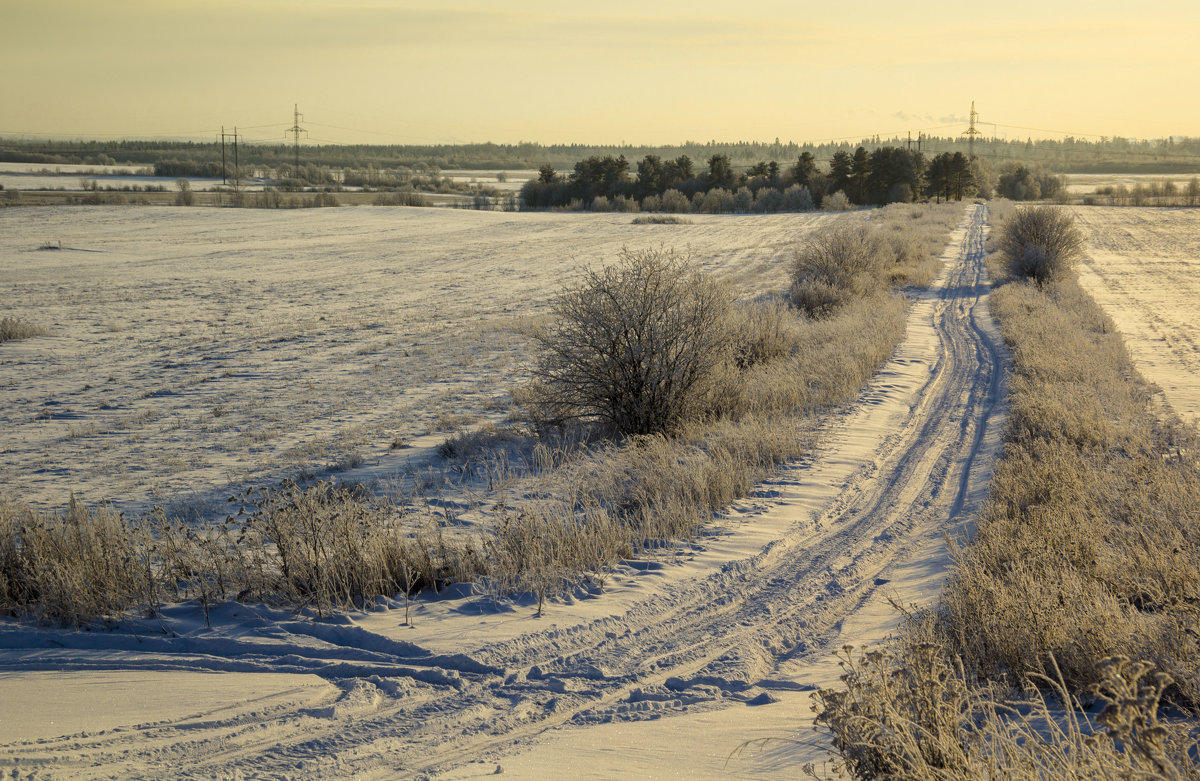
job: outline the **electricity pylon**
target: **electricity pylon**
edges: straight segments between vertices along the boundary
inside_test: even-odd
[[[298,175],[299,167],[299,163],[300,137],[301,133],[307,134],[307,131],[300,127],[299,123],[302,118],[298,111],[298,104],[294,104],[294,122],[293,127],[286,131],[284,135],[292,134],[294,141],[294,152],[296,175]]]
[[[972,101],[970,115],[970,124],[968,129],[963,133],[968,136],[969,150],[969,159],[975,159],[974,146],[974,138],[983,134],[976,127],[976,123],[978,119],[978,114],[975,108],[974,100]]]

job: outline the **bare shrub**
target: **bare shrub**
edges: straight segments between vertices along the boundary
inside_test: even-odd
[[[822,211],[846,211],[852,209],[853,205],[843,191],[839,190],[824,198],[821,205]]]
[[[671,250],[623,250],[618,263],[598,271],[588,269],[581,284],[563,291],[553,303],[555,321],[547,327],[534,330],[531,335],[540,352],[533,374],[536,382],[530,403],[539,419],[552,421],[589,420],[624,436],[669,432],[691,417],[703,414],[714,371],[725,361],[722,327],[731,299],[721,286],[694,268],[689,259]]]
[[[193,206],[195,202],[195,194],[191,188],[191,182],[185,178],[177,178],[176,185],[179,191],[176,196],[175,201],[175,205],[180,206]]]
[[[791,270],[792,282],[790,292],[793,303],[808,315],[814,317],[825,317],[852,299],[866,297],[882,288],[881,273],[885,268],[885,248],[875,232],[860,226],[839,226],[815,236],[798,252]]]
[[[705,193],[698,192],[693,196],[692,209],[696,213],[715,214],[731,213],[734,209],[734,194],[723,188],[717,187]]]
[[[0,318],[0,343],[8,341],[47,335],[49,331],[38,325],[19,318],[8,316]]]
[[[610,210],[614,212],[623,213],[635,213],[641,211],[638,202],[633,198],[618,194],[611,200]]]
[[[678,190],[674,189],[668,189],[661,195],[661,210],[666,213],[681,214],[687,213],[691,211],[691,203],[685,195]]]
[[[811,194],[807,186],[799,185],[792,185],[785,190],[783,194],[783,202],[782,209],[785,211],[810,211],[814,209],[815,205]]]
[[[748,187],[743,186],[734,193],[731,204],[733,213],[745,214],[752,211],[754,203],[754,195]]]
[[[1041,284],[1065,273],[1081,256],[1086,241],[1069,212],[1053,207],[1018,208],[1001,227],[997,246],[1008,258],[1016,275],[1031,277]]]

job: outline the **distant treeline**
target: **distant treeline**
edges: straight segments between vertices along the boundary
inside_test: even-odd
[[[921,137],[915,140],[876,137],[856,142],[832,142],[825,144],[802,144],[779,142],[687,142],[674,146],[498,144],[426,145],[302,145],[301,164],[334,169],[409,169],[423,174],[435,169],[535,170],[546,164],[563,171],[588,158],[612,156],[635,160],[651,155],[670,161],[683,156],[703,161],[720,154],[736,169],[745,169],[762,160],[797,160],[804,151],[823,161],[840,151],[852,154],[860,146],[870,153],[885,146],[920,152],[930,159],[945,152],[969,152],[963,137]],[[1117,137],[1089,140],[1069,137],[1064,139],[1018,140],[976,139],[974,149],[976,156],[996,168],[1009,161],[1065,173],[1104,172],[1151,173],[1200,173],[1200,137],[1143,141]],[[0,162],[22,162],[48,165],[95,164],[150,166],[169,161],[178,166],[171,175],[208,176],[221,161],[221,145],[216,142],[144,141],[37,141],[0,139]],[[242,143],[239,148],[239,163],[277,170],[294,168],[294,148],[286,144]]]
[[[870,151],[860,146],[852,153],[839,149],[825,163],[806,150],[791,165],[783,166],[777,161],[759,161],[739,173],[725,154],[712,155],[700,169],[687,154],[668,160],[649,154],[638,162],[634,171],[625,156],[593,156],[577,162],[569,175],[561,174],[548,164],[541,167],[538,177],[522,186],[521,197],[524,207],[605,211],[645,211],[715,213],[803,211],[820,208],[837,210],[856,205],[881,205],[925,199],[940,201],[997,193],[1014,200],[1055,199],[1066,192],[1063,178],[1040,169],[1009,162],[996,175],[985,161],[971,160],[961,152],[942,152],[928,161],[923,153],[906,148],[884,146]]]

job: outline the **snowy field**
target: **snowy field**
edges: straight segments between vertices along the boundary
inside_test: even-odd
[[[1200,209],[1081,207],[1073,210],[1088,237],[1087,259],[1080,269],[1081,283],[1114,320],[1144,378],[1160,386],[1168,402],[1184,420],[1200,425],[1200,319],[1197,315],[1197,304],[1200,300]]]
[[[472,778],[502,770],[508,778],[792,778],[827,749],[811,732],[810,691],[836,681],[838,647],[879,640],[897,624],[888,600],[921,605],[936,595],[948,563],[943,534],[963,535],[985,490],[1003,430],[1002,348],[989,315],[982,266],[986,210],[974,206],[946,249],[944,274],[911,308],[906,339],[852,408],[834,420],[817,457],[787,465],[699,538],[655,560],[622,562],[602,587],[553,600],[542,617],[521,601],[500,608],[463,586],[417,600],[407,624],[403,602],[381,600],[372,610],[327,619],[254,605],[224,604],[207,627],[197,604],[169,606],[160,618],[90,633],[0,623],[0,770],[22,778],[274,777],[279,778]],[[825,216],[692,217],[692,225],[634,226],[627,215],[514,214],[373,208],[293,212],[107,207],[0,211],[0,316],[20,315],[48,327],[52,335],[0,345],[0,376],[7,399],[0,422],[4,482],[13,496],[54,506],[74,487],[91,501],[109,495],[136,505],[164,499],[196,509],[245,482],[357,462],[348,476],[387,476],[431,449],[451,428],[505,414],[505,392],[526,359],[516,326],[543,313],[553,291],[587,262],[607,262],[623,246],[691,245],[704,266],[730,280],[745,295],[779,288],[790,251]],[[1185,417],[1195,420],[1199,337],[1187,306],[1197,293],[1200,221],[1193,210],[1079,208],[1091,255],[1080,276],[1122,328],[1143,371]]]
[[[30,191],[45,190],[83,192],[88,189],[83,182],[96,181],[98,188],[145,188],[149,186],[162,187],[171,192],[177,192],[178,177],[161,177],[152,175],[152,167],[83,165],[50,166],[43,164],[11,163],[0,163],[0,186],[7,190]],[[198,191],[212,190],[225,186],[220,178],[184,177],[189,181],[192,189]],[[247,181],[243,187],[248,190],[262,190],[262,181]]]
[[[509,392],[528,356],[515,328],[543,311],[550,297],[586,264],[609,264],[623,247],[692,247],[700,263],[748,295],[785,286],[787,264],[800,238],[830,217],[821,215],[696,216],[686,225],[633,225],[629,215],[521,214],[381,207],[291,211],[130,207],[69,207],[0,210],[0,314],[40,323],[51,335],[0,345],[0,385],[7,401],[0,410],[0,478],[10,496],[44,507],[63,506],[73,491],[86,501],[136,508],[157,502],[184,516],[224,511],[223,500],[248,484],[328,471],[387,478],[456,430],[505,415]]]
[[[846,642],[878,641],[898,620],[887,600],[920,604],[936,593],[947,563],[943,534],[960,534],[984,492],[1002,429],[1002,353],[987,311],[983,274],[984,209],[976,206],[951,239],[941,279],[910,310],[907,337],[855,406],[835,420],[818,457],[787,465],[699,538],[654,560],[624,562],[603,586],[554,600],[540,619],[528,603],[498,607],[464,587],[419,600],[407,625],[404,605],[381,600],[375,610],[326,619],[251,605],[226,605],[214,610],[210,629],[194,603],[168,607],[161,619],[90,633],[0,624],[0,768],[41,778],[161,777],[389,778],[419,775],[464,779],[501,771],[514,778],[796,777],[802,762],[821,759],[825,747],[812,739],[809,693],[840,673],[831,653]],[[468,388],[490,399],[521,358],[517,342],[490,363],[483,346],[505,341],[513,319],[534,313],[584,258],[608,256],[621,245],[692,244],[706,264],[748,292],[779,287],[779,263],[799,236],[825,218],[814,216],[699,218],[690,226],[636,226],[617,216],[325,210],[312,215],[162,209],[143,212],[155,232],[172,236],[169,248],[128,229],[129,210],[30,212],[26,219],[60,226],[76,214],[88,225],[63,245],[106,251],[140,297],[124,308],[167,321],[144,345],[192,338],[215,351],[208,379],[153,398],[180,401],[182,419],[198,414],[179,400],[203,394],[233,366],[236,388],[269,410],[358,386],[379,353],[358,354],[360,339],[393,339],[417,361],[386,367],[392,381],[423,366],[432,376],[416,386],[448,384],[471,405]],[[116,299],[115,288],[70,277],[97,259],[33,249],[5,252],[5,270],[57,263],[26,291],[54,298],[56,281],[88,308]],[[228,301],[263,312],[260,336],[191,331]],[[49,301],[36,313],[61,334],[36,341],[88,340],[110,332],[67,323],[70,301]],[[4,366],[5,378],[32,375],[31,387],[53,386],[55,372],[30,373],[35,355]],[[340,402],[347,417],[374,431],[373,403]],[[181,359],[167,353],[142,371],[176,373]],[[78,345],[54,363],[62,374],[90,351]],[[207,439],[184,427],[167,432],[196,445]],[[315,376],[276,376],[298,363]],[[302,409],[285,422],[302,427],[313,411]],[[317,387],[296,395],[285,388],[311,380]],[[232,247],[215,244],[228,233],[242,234]],[[306,309],[314,290],[324,290],[318,309]],[[249,339],[258,348],[239,354],[235,342]],[[109,290],[103,301],[90,300],[84,290]],[[184,308],[192,319],[172,320],[167,313]],[[321,330],[336,315],[340,331]]]
[[[1123,186],[1130,189],[1138,185],[1146,186],[1167,181],[1172,182],[1181,193],[1185,192],[1189,181],[1198,174],[1130,174],[1108,173],[1082,174],[1072,173],[1065,175],[1067,180],[1067,190],[1075,195],[1093,194],[1098,188]]]
[[[176,193],[178,177],[153,176],[152,166],[56,165],[22,163],[0,163],[0,187],[12,190],[43,190],[84,191],[83,180],[95,180],[100,188],[161,186]],[[538,170],[497,171],[493,170],[445,170],[438,175],[460,184],[476,183],[505,192],[517,193],[527,180],[538,177]],[[220,178],[185,177],[194,191],[208,191],[219,189],[227,185]],[[262,179],[248,179],[243,181],[243,190],[260,191],[265,187]],[[359,187],[347,187],[346,191],[357,191]]]

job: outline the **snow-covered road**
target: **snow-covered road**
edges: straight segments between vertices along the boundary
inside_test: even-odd
[[[879,640],[897,621],[887,600],[917,604],[935,597],[948,560],[943,535],[963,532],[984,492],[1002,432],[1002,348],[988,314],[983,262],[987,207],[974,205],[948,248],[940,280],[911,307],[906,339],[854,406],[833,423],[816,458],[786,466],[703,538],[661,561],[626,563],[601,590],[552,604],[540,619],[526,606],[498,612],[467,593],[419,604],[413,625],[403,625],[403,604],[324,622],[242,605],[223,605],[206,628],[194,607],[176,607],[164,617],[169,632],[81,633],[0,625],[0,700],[25,692],[28,717],[0,704],[0,770],[54,777],[474,777],[502,768],[509,777],[794,777],[823,750],[807,730],[810,691],[837,679],[832,655],[843,643]],[[59,731],[39,720],[36,699],[50,713],[65,681],[80,705]],[[104,694],[119,691],[136,702],[140,686],[155,715],[133,719]],[[736,751],[744,741],[771,737],[784,739]],[[163,688],[176,687],[176,707],[164,701]],[[77,713],[91,704],[96,718]]]

